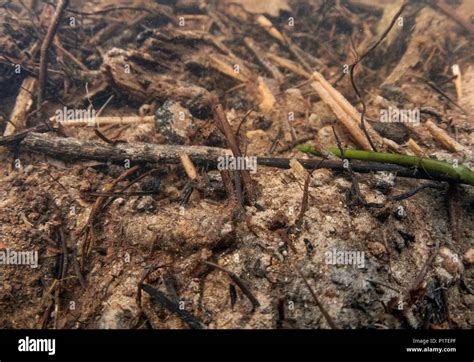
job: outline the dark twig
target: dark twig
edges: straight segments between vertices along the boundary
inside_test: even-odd
[[[333,329],[338,329],[337,325],[336,324],[331,317],[319,300],[316,294],[310,285],[307,279],[306,278],[299,269],[300,268],[296,268],[297,271],[299,275],[303,280],[305,284],[310,292],[317,306],[320,310],[327,322],[329,326]]]
[[[240,136],[240,131],[242,126],[246,121],[248,117],[251,113],[255,111],[255,106],[251,108],[245,113],[240,122],[236,132],[236,137],[239,138]]]
[[[237,302],[237,291],[234,284],[229,284],[229,291],[230,299],[231,309],[233,310],[234,307],[236,302]]]
[[[308,172],[307,178],[306,178],[304,186],[302,204],[301,209],[296,222],[295,224],[299,229],[303,223],[304,216],[306,211],[308,207],[309,191],[309,185],[313,172],[319,168],[326,158],[326,156],[324,156],[320,161],[318,165],[310,172]]]
[[[462,230],[463,221],[462,209],[459,204],[459,189],[457,185],[450,183],[445,198],[452,238],[453,242],[456,243],[460,242],[460,237]]]
[[[294,140],[296,141],[291,141],[289,144],[282,148],[275,152],[278,154],[281,154],[287,152],[291,150],[296,146],[305,142],[313,140],[316,137],[313,135],[309,136],[307,136],[300,139]]]
[[[366,128],[365,123],[366,104],[355,82],[354,75],[354,70],[356,66],[360,61],[360,59],[356,49],[355,48],[352,37],[351,36],[351,41],[352,49],[355,55],[355,61],[350,67],[350,80],[353,88],[356,94],[362,105],[362,110],[360,118],[360,126],[366,137],[373,151],[377,151],[377,150]]]
[[[141,196],[157,194],[157,191],[145,191],[125,192],[121,191],[113,192],[91,192],[87,191],[83,193],[89,195],[87,196],[102,197],[114,197],[118,196],[122,197]]]
[[[414,295],[418,290],[420,287],[431,265],[435,259],[435,258],[438,253],[440,245],[440,239],[437,239],[435,247],[431,254],[421,268],[419,274],[418,274],[409,290],[410,295]]]
[[[472,34],[473,32],[474,34],[474,24],[473,24],[467,20],[463,19],[463,17],[456,13],[456,11],[445,1],[437,0],[439,1],[428,2],[430,5],[438,9],[446,15],[453,19],[455,21],[465,29]]]
[[[392,201],[401,201],[411,197],[418,193],[418,192],[423,190],[427,188],[432,188],[440,190],[444,190],[445,186],[433,183],[426,183],[428,184],[421,185],[409,191],[402,194],[396,195],[388,195],[387,194],[386,199]]]
[[[402,293],[402,291],[385,283],[378,281],[370,279],[365,279],[371,283],[378,285],[380,285],[392,290],[400,294]]]
[[[171,312],[175,314],[192,329],[204,329],[204,324],[192,314],[188,311],[180,308],[178,304],[169,299],[165,294],[149,285],[150,284],[142,284],[141,288],[150,295],[153,299],[157,301],[167,309]]]
[[[63,259],[62,263],[61,280],[62,280],[66,277],[68,265],[68,253],[67,240],[66,238],[64,229],[62,225],[59,228],[59,233],[61,244],[62,257]]]
[[[119,195],[114,195],[114,192],[104,192],[105,196],[109,196],[128,195],[130,193],[126,193],[125,191],[138,182],[147,177],[155,172],[156,172],[160,169],[154,168],[147,171],[133,180],[131,181],[125,186],[116,193]],[[106,201],[105,201],[102,207],[103,209],[107,207],[113,200],[113,198],[110,198]],[[151,192],[148,194],[156,194],[156,192]]]
[[[82,229],[80,234],[86,233],[86,239],[82,247],[82,258],[81,263],[84,268],[85,258],[89,253],[89,248],[91,243],[94,247],[96,244],[96,238],[94,225],[95,223],[95,219],[99,214],[102,208],[104,203],[107,201],[107,197],[98,197],[95,202],[92,208],[88,218],[87,223]],[[104,187],[104,192],[111,192],[118,183],[137,171],[141,167],[137,165],[126,170],[110,183]]]
[[[279,128],[277,134],[273,140],[268,152],[270,154],[272,154],[275,150],[279,142],[283,135],[283,132],[281,128]]]
[[[137,291],[136,302],[139,308],[140,308],[140,312],[139,315],[141,315],[143,311],[142,310],[142,287],[145,281],[149,278],[150,274],[154,272],[156,270],[170,265],[168,264],[157,265],[154,263],[150,265],[142,272],[139,282],[137,284]]]
[[[395,23],[407,5],[407,1],[405,1],[397,12],[392,19],[388,27],[387,28],[378,40],[368,48],[364,54],[359,58],[358,62],[360,62],[380,44],[385,38],[391,30],[395,24]]]
[[[152,11],[148,9],[143,7],[123,6],[116,6],[118,7],[113,7],[96,11],[94,12],[85,12],[72,9],[68,9],[67,12],[68,12],[84,16],[97,16],[106,14],[110,12],[117,11],[122,11],[126,10],[137,11],[146,12],[150,14],[154,14],[153,13]]]
[[[72,261],[73,267],[80,284],[83,289],[86,289],[86,283],[84,278],[81,272],[79,263],[77,259],[77,247],[74,247],[72,253]]]
[[[206,261],[204,261],[204,264],[227,273],[229,277],[233,280],[235,284],[237,284],[244,294],[249,299],[252,304],[253,308],[252,307],[252,312],[261,305],[260,304],[259,302],[250,290],[243,280],[234,273],[216,264]]]
[[[181,162],[179,156],[180,152],[185,151],[189,154],[193,162],[215,169],[217,165],[217,158],[225,154],[225,150],[219,148],[199,146],[186,146],[141,144],[119,144],[115,146],[72,138],[60,138],[49,134],[29,132],[21,144],[27,149],[59,158],[76,159],[87,159],[107,162],[122,163],[127,159],[132,159],[138,163],[167,164],[176,164]],[[430,171],[429,176],[426,171],[419,167],[415,169],[395,164],[384,163],[369,161],[362,161],[352,160],[351,167],[354,172],[365,173],[384,171],[396,173],[399,177],[403,177],[460,183],[466,183],[459,179],[443,172]],[[345,171],[344,162],[340,160],[325,160],[320,164],[321,158],[312,159],[297,159],[306,169],[313,169],[317,167],[331,169],[337,171]],[[290,158],[257,157],[257,165],[273,167],[289,169]]]
[[[344,151],[342,147],[342,144],[336,132],[334,127],[332,127],[334,135],[336,140],[337,146],[340,152],[343,162],[346,162],[345,169],[351,179],[352,183],[350,192],[350,196],[355,197],[356,199],[356,205],[361,205],[365,207],[371,207],[382,208],[385,204],[373,203],[368,203],[363,196],[360,190],[359,184],[357,179],[351,167],[350,159],[344,158]],[[349,207],[353,206],[352,200],[348,200]]]
[[[7,146],[20,142],[27,136],[29,132],[45,132],[49,129],[43,124],[42,124],[26,129],[23,130],[5,137],[0,137],[0,146]]]
[[[218,104],[213,107],[214,115],[215,120],[218,125],[220,129],[224,134],[226,138],[233,153],[234,157],[238,158],[243,157],[236,139],[228,121],[224,111],[222,105]],[[256,194],[252,179],[251,179],[249,171],[245,169],[240,171],[244,188],[247,194],[248,199],[252,204],[256,199]]]
[[[238,171],[234,171],[232,172],[234,179],[234,187],[236,199],[240,207],[243,207],[244,203],[244,201],[242,191],[241,179],[241,175]]]
[[[309,185],[313,171],[312,172],[308,172],[307,176],[305,180],[303,194],[303,198],[302,200],[300,212],[298,216],[297,220],[295,224],[300,228],[303,223],[303,221],[305,213],[308,207],[309,191]]]
[[[352,47],[356,57],[355,61],[350,66],[350,78],[352,86],[362,105],[363,109],[361,116],[361,128],[366,136],[373,150],[376,151],[376,149],[365,126],[364,118],[366,111],[366,106],[362,96],[355,82],[354,77],[354,73],[355,67],[383,41],[395,24],[395,23],[403,11],[407,4],[406,0],[392,19],[388,27],[377,41],[373,44],[359,57],[354,45],[353,41],[351,36]]]
[[[40,62],[39,81],[39,85],[37,103],[37,107],[39,108],[43,102],[47,77],[48,63],[48,50],[51,43],[56,33],[64,11],[68,4],[69,0],[59,0],[56,10],[40,49]]]
[[[112,140],[107,137],[101,132],[97,129],[94,129],[95,134],[102,140],[107,143],[113,145],[120,143],[126,143],[126,141],[122,140]]]
[[[440,88],[435,84],[432,82],[428,80],[425,80],[426,84],[428,85],[434,90],[447,100],[450,103],[462,111],[466,114],[468,114],[468,112],[450,97]]]

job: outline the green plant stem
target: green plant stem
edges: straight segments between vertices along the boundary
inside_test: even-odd
[[[422,158],[415,156],[396,154],[347,149],[343,150],[343,156],[339,148],[332,147],[327,150],[339,158],[385,163],[395,164],[407,167],[418,167],[428,172],[436,172],[448,175],[460,181],[460,182],[474,186],[474,172],[465,166],[461,165],[453,165],[444,161],[433,160],[428,158]],[[302,152],[320,156],[322,156],[312,145],[302,144],[295,147]]]

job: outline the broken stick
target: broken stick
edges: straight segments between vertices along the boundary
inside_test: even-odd
[[[10,117],[10,121],[7,125],[4,132],[4,136],[10,136],[16,132],[26,128],[27,116],[28,111],[30,110],[33,104],[32,96],[36,91],[38,83],[36,78],[29,76],[23,80],[21,88],[16,100],[15,105],[12,112]]]
[[[360,123],[361,115],[351,103],[326,80],[321,73],[314,71],[311,77],[316,80],[326,92],[329,94],[330,98],[326,97],[324,98],[320,95],[324,102],[328,104],[335,114],[334,104],[336,105],[346,113],[351,120],[350,123],[344,123],[345,127],[351,127],[347,129],[356,140],[361,143],[359,132],[366,139],[360,146],[367,150],[373,150],[366,136],[360,128]],[[395,147],[395,150],[398,150],[396,145],[393,145],[393,142],[388,142],[376,132],[368,122],[366,122],[365,126],[370,137],[373,140],[379,145],[388,144],[391,148]],[[319,93],[321,92],[312,83],[312,87]]]
[[[70,0],[59,0],[56,10],[43,42],[41,46],[40,53],[39,86],[37,104],[38,109],[40,108],[43,101],[44,96],[47,77],[48,67],[48,50],[51,43],[59,26],[64,10],[67,6]]]
[[[357,122],[349,115],[323,86],[320,82],[316,81],[311,84],[323,101],[324,103],[328,104],[334,113],[351,135],[355,142],[361,147],[365,150],[370,150],[371,147],[367,139],[364,134],[359,127]]]
[[[230,150],[221,148],[202,146],[158,145],[147,143],[136,143],[132,144],[124,143],[113,145],[81,140],[73,138],[61,138],[53,135],[30,132],[24,139],[22,144],[26,149],[59,158],[72,159],[84,159],[108,162],[122,163],[126,160],[139,163],[166,164],[177,164],[181,163],[180,154],[185,151],[194,163],[216,168],[218,157],[233,154]],[[354,172],[367,173],[381,171],[392,172],[402,177],[471,184],[451,175],[445,173],[433,171],[427,172],[422,167],[414,168],[406,167],[394,164],[386,164],[378,162],[352,161],[350,166]],[[325,160],[321,162],[321,158],[297,159],[305,168],[310,169],[325,168],[337,171],[345,171],[343,160]],[[257,157],[257,165],[287,169],[290,168],[290,158]]]
[[[453,152],[458,152],[462,153],[465,151],[465,147],[460,144],[446,133],[443,129],[440,128],[431,121],[426,121],[425,125],[434,138],[438,141],[447,149]]]

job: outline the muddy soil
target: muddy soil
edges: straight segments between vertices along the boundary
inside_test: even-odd
[[[398,177],[387,173],[354,174],[364,200],[384,206],[371,207],[355,202],[351,174],[324,169],[314,170],[307,186],[307,208],[301,217],[307,173],[296,165],[287,170],[258,165],[250,174],[259,195],[255,203],[247,203],[241,208],[236,194],[230,194],[219,171],[197,165],[199,180],[192,181],[181,164],[116,163],[48,156],[26,150],[20,143],[0,148],[0,252],[38,252],[38,266],[0,264],[0,327],[5,328],[89,329],[94,328],[190,328],[188,314],[204,328],[331,328],[394,328],[469,329],[473,327],[474,186],[436,182],[441,188],[427,188],[404,200],[390,202],[385,196],[402,194],[430,181]],[[103,126],[99,128],[105,140],[228,147],[228,141],[216,125],[211,105],[216,100],[223,105],[229,124],[247,156],[310,158],[293,147],[298,143],[310,143],[322,149],[337,145],[333,127],[346,148],[359,147],[333,111],[305,80],[302,72],[319,71],[359,112],[363,109],[343,65],[352,64],[351,36],[360,55],[380,37],[403,1],[269,1],[262,5],[244,0],[151,2],[133,1],[69,2],[51,48],[44,104],[35,113],[37,98],[32,96],[24,127],[33,127],[64,109],[102,109],[100,116],[156,116],[165,123]],[[445,13],[433,4],[408,4],[402,20],[356,70],[354,74],[366,104],[366,120],[380,136],[393,141],[401,154],[414,154],[408,139],[416,141],[424,156],[472,167],[474,72],[471,32],[451,15],[474,12],[471,1],[464,0]],[[37,49],[48,26],[43,8],[13,5],[0,8],[0,16],[11,23],[1,25],[0,132],[5,133],[21,88],[28,77],[38,78],[39,56]],[[379,122],[381,111],[389,108],[422,109],[419,125]],[[91,127],[64,127],[58,135],[105,143]],[[456,151],[448,148],[424,127],[430,120],[464,147]],[[141,281],[159,291],[172,305],[161,302],[139,288]],[[259,25],[258,16],[264,16],[289,42]],[[462,71],[461,93],[452,74],[453,63]],[[291,60],[298,70],[281,64],[275,57]],[[23,64],[21,73],[12,72],[11,63]],[[134,166],[137,171],[110,185]],[[254,54],[248,46],[252,41],[259,50]],[[209,266],[205,261],[219,265],[228,272]],[[98,212],[94,206],[101,197],[103,201]]]

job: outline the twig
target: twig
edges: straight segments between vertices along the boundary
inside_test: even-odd
[[[275,97],[265,82],[263,78],[264,77],[259,76],[257,79],[258,86],[257,90],[258,89],[261,100],[259,104],[259,107],[262,113],[267,113],[272,110],[276,101]]]
[[[296,223],[295,223],[297,227],[301,227],[303,223],[304,216],[306,211],[308,207],[309,191],[309,184],[314,170],[318,169],[322,163],[323,163],[326,158],[327,157],[323,157],[320,161],[316,168],[309,172],[306,178],[304,186],[302,203],[300,212],[297,219]]]
[[[270,20],[263,15],[259,15],[256,20],[259,25],[263,28],[273,37],[279,41],[282,45],[286,47],[289,51],[300,63],[307,71],[311,72],[311,67],[303,57],[302,55],[303,51],[296,45],[292,42],[290,38],[289,38],[283,34],[272,24]]]
[[[356,58],[354,63],[350,67],[350,78],[351,84],[358,98],[362,105],[362,111],[360,115],[360,126],[364,133],[373,151],[378,151],[370,136],[367,130],[365,123],[365,118],[364,118],[366,111],[366,105],[362,96],[355,82],[354,75],[354,70],[356,66],[359,62],[359,56],[355,47],[351,36],[351,44]]]
[[[186,310],[181,309],[178,304],[174,302],[167,297],[160,291],[154,288],[148,284],[143,284],[139,287],[150,295],[153,299],[157,301],[167,309],[176,315],[190,327],[193,329],[204,329],[204,324],[192,314]]]
[[[97,16],[105,14],[110,12],[117,11],[129,10],[134,11],[139,11],[146,12],[150,14],[154,14],[153,13],[152,11],[148,9],[143,7],[123,6],[116,6],[118,7],[113,7],[96,11],[94,12],[85,12],[72,9],[68,9],[67,12],[78,14],[84,16]]]
[[[104,192],[103,194],[106,196],[110,196],[107,201],[106,200],[102,206],[102,209],[106,208],[113,200],[113,196],[117,196],[113,194],[127,195],[128,194],[124,192],[128,189],[133,185],[152,174],[159,170],[156,168],[154,168],[148,171],[147,171],[141,175],[131,181],[125,186],[117,192],[116,193],[112,192]],[[151,192],[148,194],[157,193],[155,192]]]
[[[391,30],[395,24],[401,14],[404,10],[407,5],[407,1],[405,1],[397,12],[392,19],[389,25],[378,40],[367,49],[365,53],[358,59],[358,63],[359,63],[378,46],[385,38]]]
[[[385,153],[357,150],[344,150],[344,155],[341,155],[341,151],[336,148],[329,148],[330,152],[338,157],[344,157],[350,159],[396,164],[407,167],[422,167],[426,173],[436,172],[438,173],[442,173],[467,184],[474,185],[474,172],[465,166],[461,165],[452,165],[447,162],[413,156],[390,153]],[[312,146],[306,145],[296,146],[300,151],[317,155],[320,155]]]
[[[99,197],[106,197],[121,196],[125,197],[138,196],[150,195],[157,194],[157,191],[144,191],[126,192],[119,191],[115,192],[83,192],[86,194],[90,196]]]
[[[4,132],[4,136],[12,136],[16,132],[20,131],[25,128],[28,116],[28,112],[31,107],[33,103],[32,95],[36,90],[38,83],[36,78],[29,76],[23,80],[21,88],[16,100],[15,105],[11,114],[10,120],[6,127]]]
[[[363,131],[373,151],[377,151],[376,147],[371,138],[366,127],[364,118],[366,111],[366,106],[362,96],[355,82],[354,77],[354,71],[356,66],[383,41],[395,24],[395,23],[403,11],[407,4],[406,0],[397,12],[392,19],[389,25],[378,40],[373,44],[369,47],[363,55],[359,57],[357,52],[355,49],[353,42],[352,43],[353,49],[356,56],[355,62],[350,65],[350,78],[352,86],[356,94],[362,105],[363,109],[360,115],[360,124]]]
[[[466,114],[468,114],[469,113],[450,97],[441,89],[435,84],[433,82],[429,81],[426,80],[427,85],[428,85],[434,90],[447,100],[453,105],[462,111]]]
[[[59,234],[61,242],[61,247],[63,258],[61,278],[62,281],[66,276],[68,265],[68,251],[67,242],[63,226],[59,226]]]
[[[43,102],[47,77],[48,59],[48,50],[51,43],[59,26],[64,10],[67,7],[69,0],[59,0],[59,2],[45,38],[41,46],[40,53],[40,61],[39,82],[39,86],[37,102],[37,107],[39,108]]]
[[[433,6],[433,5],[437,8],[442,12],[453,19],[455,21],[471,33],[471,34],[474,33],[474,25],[460,16],[443,0],[438,0],[433,3],[428,3]]]
[[[244,204],[244,199],[242,191],[242,189],[241,174],[237,171],[232,171],[231,174],[233,175],[234,181],[235,198],[236,198],[238,205],[242,208]]]
[[[347,201],[349,207],[352,207],[354,203],[348,197],[351,196],[356,198],[356,205],[362,205],[366,207],[375,207],[380,208],[384,206],[384,204],[378,203],[367,203],[367,202],[361,192],[358,181],[352,170],[349,160],[345,156],[345,152],[343,149],[342,144],[338,136],[334,127],[332,127],[333,132],[336,139],[339,154],[342,159],[347,162],[345,169],[348,174],[350,178],[352,183],[350,191],[350,194],[347,195]]]
[[[239,123],[239,125],[237,129],[236,134],[235,132],[237,138],[240,138],[240,131],[242,126],[246,121],[248,117],[251,113],[255,111],[255,106],[253,106],[246,112]]]
[[[99,161],[122,162],[127,159],[140,163],[167,164],[180,164],[179,154],[184,151],[196,163],[216,169],[218,157],[231,154],[229,150],[215,147],[198,146],[157,145],[148,143],[120,144],[112,146],[106,144],[80,140],[73,138],[62,138],[48,134],[42,134],[30,132],[23,141],[22,145],[31,151],[43,153],[58,158],[95,160]],[[461,183],[474,184],[474,178],[470,178],[471,171],[462,166],[456,168],[444,162],[396,154],[382,154],[382,162],[391,161],[384,156],[401,157],[409,162],[405,165],[391,164],[377,162],[379,157],[372,158],[373,152],[368,154],[358,155],[364,162],[352,161],[351,166],[354,172],[367,173],[381,171],[393,172],[399,176],[404,177]],[[306,169],[313,169],[317,167],[330,169],[338,171],[344,171],[343,162],[339,160],[324,160],[320,165],[321,159],[297,159]],[[290,168],[290,158],[257,157],[257,164],[263,166],[282,168],[286,169]],[[423,160],[431,162],[439,170],[418,167]],[[311,147],[301,145],[303,151],[311,152]],[[348,152],[353,150],[346,150],[346,158]],[[461,173],[466,175],[460,178]]]
[[[284,75],[269,61],[264,52],[255,42],[251,37],[244,37],[244,43],[248,49],[252,52],[262,66],[278,83],[283,83],[284,79]]]
[[[192,161],[187,154],[188,153],[182,152],[180,156],[181,163],[186,173],[190,180],[195,181],[199,178],[197,171]]]
[[[459,204],[459,199],[458,195],[459,189],[456,184],[450,184],[448,190],[446,194],[446,204],[448,211],[449,222],[451,230],[452,239],[455,244],[458,244],[460,241],[460,237],[462,230],[462,226],[464,225],[462,215],[462,209]]]
[[[272,142],[272,143],[268,151],[268,154],[272,154],[275,150],[280,140],[283,136],[283,131],[280,126],[278,130],[278,131]],[[292,148],[295,146],[291,147]]]
[[[415,155],[420,157],[424,155],[424,153],[420,146],[411,138],[406,142],[407,147],[415,154]]]
[[[306,278],[302,273],[299,268],[296,268],[297,272],[304,282],[311,294],[317,306],[320,310],[327,322],[329,326],[333,329],[338,329],[337,325],[336,324],[331,317],[319,300],[311,286]]]
[[[90,69],[88,68],[70,52],[61,45],[58,38],[56,36],[55,42],[55,46],[64,54],[69,58],[77,65],[78,65],[81,70],[85,72],[90,72]]]
[[[213,107],[214,115],[215,120],[221,130],[224,134],[228,142],[233,154],[237,158],[241,158],[242,156],[239,146],[225,114],[222,105],[218,104]],[[252,203],[256,200],[256,194],[252,179],[248,170],[244,169],[245,170],[240,170],[240,172],[245,190],[246,191],[248,200]]]
[[[236,73],[232,64],[229,59],[223,56],[216,54],[212,54],[212,56],[207,55],[207,58],[206,58],[208,66],[221,73],[231,78],[243,83],[248,82],[251,78],[250,71],[246,68],[244,66],[240,66],[240,72]]]
[[[86,239],[83,245],[82,250],[82,267],[84,267],[85,258],[89,253],[89,249],[91,242],[94,247],[96,243],[96,239],[94,227],[94,221],[96,217],[100,211],[103,204],[106,200],[106,197],[98,197],[91,210],[88,218],[87,223],[81,231],[81,235],[86,231]],[[104,192],[112,191],[115,186],[121,181],[138,170],[141,167],[137,165],[126,170],[114,180],[108,184],[104,188]]]
[[[341,105],[336,99],[324,86],[321,82],[317,81],[311,84],[323,101],[328,104],[334,113],[348,131],[356,143],[361,147],[366,150],[372,149],[364,134],[360,129],[358,125],[354,119]]]
[[[74,270],[81,286],[85,291],[86,288],[86,283],[84,278],[81,272],[79,263],[77,259],[77,247],[74,247],[72,254],[72,261]]]
[[[435,258],[438,253],[440,245],[440,239],[437,239],[435,247],[431,254],[421,268],[419,273],[412,284],[409,290],[410,295],[411,295],[418,290],[422,283],[427,273],[429,268],[435,259]]]
[[[269,55],[268,53],[268,58],[276,63],[281,67],[285,68],[291,71],[296,74],[305,78],[310,78],[312,74],[302,68],[298,65],[290,60],[287,59],[270,53]]]
[[[105,116],[101,117],[95,117],[88,119],[75,119],[57,122],[64,127],[81,127],[85,126],[94,127],[100,127],[106,125],[122,125],[139,124],[143,124],[147,123],[154,124],[155,122],[155,116]],[[55,120],[55,117],[53,117],[49,120]]]
[[[435,139],[441,143],[444,147],[453,152],[463,152],[467,149],[460,144],[446,133],[445,131],[437,126],[431,121],[425,121],[425,125],[428,130]]]
[[[382,282],[370,279],[365,279],[371,283],[383,286],[396,292],[400,294],[401,294],[401,292],[400,290]]]
[[[126,143],[126,141],[122,140],[111,140],[108,138],[101,132],[97,129],[94,129],[94,132],[100,139],[108,144],[115,145],[119,143]]]
[[[234,273],[226,269],[219,265],[206,261],[204,261],[204,264],[227,273],[230,278],[237,284],[242,291],[251,302],[253,307],[252,310],[253,311],[260,306],[259,302],[247,286],[243,280]]]
[[[405,193],[397,195],[388,195],[387,194],[386,199],[392,201],[401,201],[411,197],[418,193],[418,192],[423,190],[427,188],[432,188],[440,190],[444,190],[444,186],[442,185],[431,183],[426,183],[428,184],[421,185]]]
[[[307,136],[300,139],[298,139],[289,143],[289,144],[282,148],[276,151],[277,154],[281,154],[286,152],[292,149],[299,144],[301,144],[308,141],[312,140],[316,137],[313,135],[309,136]]]

